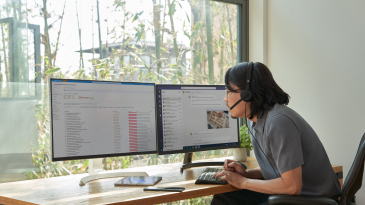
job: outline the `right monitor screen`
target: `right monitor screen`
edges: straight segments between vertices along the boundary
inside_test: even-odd
[[[239,140],[238,119],[232,119],[224,100],[225,94],[225,89],[224,85],[173,85],[161,84],[156,86],[157,91],[156,96],[156,101],[158,133],[158,150],[159,154],[168,154],[200,151],[218,149],[235,148],[239,147]]]

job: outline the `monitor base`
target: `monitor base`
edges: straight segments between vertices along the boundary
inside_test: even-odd
[[[97,174],[84,177],[81,179],[79,184],[80,186],[84,186],[87,182],[89,182],[93,180],[105,178],[118,177],[135,176],[147,176],[149,175],[145,172],[117,172],[115,173],[111,173]]]
[[[190,153],[185,153],[184,161],[182,167],[181,165],[180,172],[182,173],[184,169],[190,168],[193,167],[210,166],[223,166],[224,164],[224,162],[200,162],[192,163],[193,153],[189,152]]]
[[[106,172],[103,172],[102,163],[102,159],[100,158],[96,159],[89,159],[89,176],[83,177],[80,181],[79,185],[82,186],[83,186],[88,182],[99,179],[117,177],[136,176],[147,176],[149,175],[145,172],[114,172],[110,173]]]

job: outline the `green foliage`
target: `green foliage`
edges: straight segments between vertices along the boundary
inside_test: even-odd
[[[213,197],[212,195],[208,196],[200,197],[195,198],[187,199],[179,201],[171,202],[162,204],[165,205],[210,205]]]
[[[104,158],[102,159],[103,169],[106,170],[110,170],[123,169],[127,168],[131,166],[131,157],[129,156],[125,156],[127,157],[116,157]]]
[[[242,148],[246,148],[250,150],[252,150],[253,149],[251,140],[248,129],[246,126],[247,125],[243,125],[242,127],[241,125],[239,132],[240,130],[240,147]]]
[[[117,9],[118,7],[122,7],[127,3],[125,1],[117,0],[115,0],[114,3],[115,9]]]
[[[133,19],[132,23],[138,19],[140,15],[142,15],[144,11],[142,11],[140,12],[135,14]]]
[[[60,68],[52,68],[54,69],[50,69],[46,71],[45,70],[45,74],[51,74],[56,72],[60,70]]]
[[[169,15],[173,15],[175,13],[176,9],[175,10],[176,5],[174,4],[175,0],[171,3],[171,4],[169,8],[169,13],[168,11]]]

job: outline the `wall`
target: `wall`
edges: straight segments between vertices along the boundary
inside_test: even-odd
[[[273,73],[274,77],[278,83],[291,97],[290,106],[305,118],[316,131],[328,154],[332,164],[343,165],[345,177],[354,159],[359,142],[365,131],[365,68],[365,1],[316,0],[278,0],[274,1],[250,0],[250,46],[250,61],[263,61],[266,54],[267,56],[266,63]],[[357,194],[357,204],[365,204],[365,190],[363,187]],[[267,39],[263,38],[267,34]]]

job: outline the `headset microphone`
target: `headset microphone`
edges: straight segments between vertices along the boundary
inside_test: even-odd
[[[230,106],[230,110],[231,110],[243,100],[242,99],[238,100],[231,108]]]

